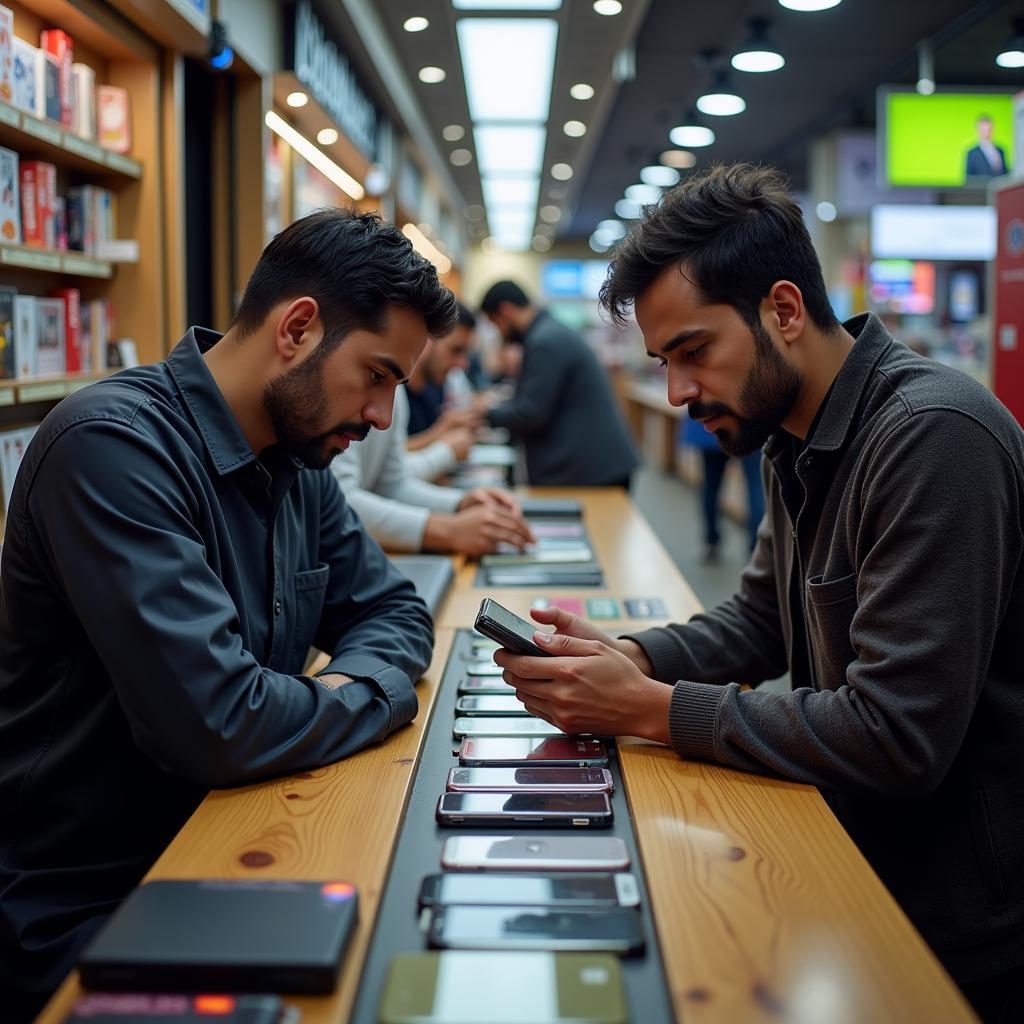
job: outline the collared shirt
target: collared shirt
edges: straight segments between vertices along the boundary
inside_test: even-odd
[[[329,471],[306,470],[275,446],[255,456],[201,356],[220,336],[194,328],[162,363],[123,372],[67,398],[43,421],[22,464],[9,511],[0,585],[0,987],[43,991],[56,985],[89,935],[141,877],[211,787],[239,785],[336,761],[414,718],[417,706],[413,685],[429,661],[433,631],[426,607],[349,510]],[[332,656],[328,669],[357,680],[334,691],[301,672],[312,645]]]

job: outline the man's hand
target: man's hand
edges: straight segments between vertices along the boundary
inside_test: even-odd
[[[652,676],[653,667],[643,648],[633,640],[623,639],[614,639],[585,619],[558,608],[546,608],[544,609],[531,609],[530,614],[535,621],[545,625],[553,625],[557,635],[597,641],[628,657],[644,676]]]
[[[490,487],[479,487],[468,492],[458,505],[459,510],[470,508],[476,505],[486,504],[493,505],[503,508],[512,514],[521,517],[521,506],[517,498],[509,492],[500,488]],[[533,538],[531,530],[531,543]]]
[[[442,433],[438,438],[450,447],[457,462],[464,462],[475,440],[473,431],[466,427],[454,427]]]
[[[600,735],[636,735],[664,743],[669,743],[668,722],[672,688],[644,675],[626,655],[598,640],[538,632],[533,636],[538,645],[551,652],[552,657],[521,656],[504,649],[495,652],[494,661],[504,668],[503,679],[516,688],[516,695],[530,713],[549,722],[568,734],[589,733]]]
[[[468,408],[459,408],[443,409],[434,425],[442,432],[455,429],[474,429],[481,424],[482,412],[473,407]]]
[[[534,539],[521,513],[510,511],[505,505],[489,501],[462,508],[453,515],[434,514],[429,517],[424,533],[423,549],[459,552],[473,556],[494,552],[502,541],[522,551]]]

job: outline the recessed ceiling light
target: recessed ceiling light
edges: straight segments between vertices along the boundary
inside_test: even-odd
[[[623,219],[630,220],[639,218],[642,212],[640,204],[634,201],[625,198],[619,200],[615,205],[614,209],[617,216]]]
[[[595,91],[592,86],[586,83],[576,83],[570,89],[570,93],[571,97],[577,100],[582,101],[588,100],[594,96]]]
[[[662,152],[659,158],[659,162],[666,166],[681,169],[687,169],[693,167],[696,163],[696,157],[694,154],[682,149],[674,149]]]
[[[832,202],[824,201],[817,204],[816,209],[816,214],[821,221],[828,223],[835,221],[837,216],[837,208]]]
[[[552,205],[545,205],[540,208],[538,212],[540,219],[548,223],[556,223],[562,218],[562,211],[558,206]]]
[[[459,148],[452,151],[449,156],[450,162],[455,166],[459,167],[468,165],[472,160],[472,153],[469,149]]]
[[[687,124],[678,126],[672,129],[669,134],[670,141],[675,145],[696,148],[711,146],[715,140],[715,134],[711,129],[701,125]]]
[[[658,164],[645,167],[641,170],[640,178],[644,184],[661,188],[670,188],[679,182],[680,176],[679,171],[671,167]]]
[[[535,251],[542,252],[546,252],[550,250],[553,243],[551,239],[545,235],[538,234],[534,236],[532,244]]]
[[[462,139],[465,134],[465,130],[463,126],[456,124],[446,125],[442,130],[442,136],[445,141],[452,142],[456,142]]]
[[[426,17],[418,16],[407,18],[403,26],[406,31],[412,33],[420,32],[426,29],[429,25],[429,21]]]
[[[308,103],[308,95],[302,91],[293,91],[287,95],[286,100],[287,105],[294,108],[300,108],[304,106]]]
[[[613,16],[619,14],[622,9],[622,3],[618,0],[596,0],[593,4],[593,8],[596,13],[606,16]]]
[[[595,232],[589,238],[588,243],[591,249],[596,253],[602,254],[608,251],[611,243],[605,240]]]
[[[824,10],[837,6],[842,0],[779,0],[780,5],[788,9],[801,12],[812,12]]]
[[[548,189],[548,197],[557,202],[564,200],[568,194],[568,189],[564,186],[558,186]]]
[[[421,81],[428,84],[436,84],[444,81],[446,77],[446,73],[442,68],[434,66],[425,66],[419,70],[418,76]]]
[[[661,197],[661,189],[656,186],[648,184],[639,183],[629,186],[625,191],[625,198],[630,201],[643,205],[652,205],[657,203]]]
[[[573,168],[568,163],[554,163],[550,170],[551,176],[557,180],[562,181],[570,180],[573,176]]]
[[[323,128],[317,134],[317,142],[322,145],[332,145],[338,141],[338,132],[332,128]]]
[[[581,137],[586,133],[586,126],[583,122],[576,120],[569,120],[563,126],[563,130],[566,135],[574,138]]]

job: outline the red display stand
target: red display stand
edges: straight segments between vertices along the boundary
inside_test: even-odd
[[[1024,426],[1024,178],[992,185],[992,197],[997,213],[998,236],[997,251],[992,273],[992,386],[996,395],[1010,410],[1019,422]]]

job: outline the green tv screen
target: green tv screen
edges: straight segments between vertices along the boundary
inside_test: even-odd
[[[879,95],[879,119],[888,185],[941,188],[984,185],[985,179],[1010,171],[1013,145],[1013,97],[1011,93],[979,92],[938,92],[928,97],[911,91],[882,90]]]

